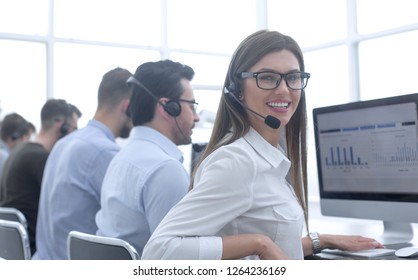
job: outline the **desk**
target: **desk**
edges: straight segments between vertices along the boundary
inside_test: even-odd
[[[310,231],[316,231],[320,233],[327,234],[354,235],[360,235],[377,239],[378,240],[383,230],[383,223],[380,221],[333,217],[329,217],[323,216],[320,212],[319,201],[315,201],[309,203],[309,211],[310,215],[309,222]],[[351,257],[322,253],[315,256],[308,257],[305,259],[316,260],[374,260],[378,259],[391,260],[418,260],[418,257],[410,258],[400,258],[393,255],[386,256],[375,258],[369,258],[349,256]],[[386,247],[392,249],[396,249],[413,246],[414,247],[418,247],[418,224],[412,224],[414,232],[414,239],[408,243],[386,245]]]

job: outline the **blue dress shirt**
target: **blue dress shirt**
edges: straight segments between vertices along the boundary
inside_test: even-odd
[[[56,143],[49,156],[46,164],[42,183],[36,234],[37,252],[33,259],[67,259],[67,250],[66,243],[68,234],[72,229],[92,234],[96,234],[97,228],[95,221],[95,216],[100,207],[100,196],[102,182],[107,168],[111,160],[120,149],[116,143],[113,135],[109,128],[100,122],[92,119],[85,127],[66,136]]]
[[[110,164],[102,185],[101,208],[96,217],[96,222],[99,229],[97,235],[121,238],[134,246],[140,255],[151,234],[166,214],[187,192],[189,184],[189,175],[182,164],[183,158],[182,153],[172,141],[154,129],[142,126],[136,126],[131,133],[132,139],[114,158]]]

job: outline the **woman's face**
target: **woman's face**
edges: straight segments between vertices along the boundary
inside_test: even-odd
[[[301,95],[301,90],[295,90],[288,87],[284,78],[282,78],[278,87],[274,89],[265,90],[258,87],[255,78],[247,78],[242,80],[242,101],[246,103],[249,108],[264,116],[271,115],[277,118],[281,121],[281,126],[286,125],[289,121],[294,113],[299,103]],[[281,50],[266,55],[248,70],[248,72],[270,71],[283,74],[300,71],[298,60],[289,50]],[[269,128],[262,119],[251,113],[249,115],[251,126],[258,131],[264,131]]]

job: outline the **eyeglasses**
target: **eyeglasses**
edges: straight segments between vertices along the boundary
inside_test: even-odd
[[[185,102],[191,104],[192,104],[191,108],[194,113],[198,112],[197,111],[198,103],[193,100],[178,99],[179,102]]]
[[[294,72],[283,74],[275,72],[269,71],[264,71],[260,72],[242,72],[241,77],[242,79],[255,77],[256,79],[257,86],[261,89],[267,90],[271,90],[277,88],[284,77],[287,86],[291,89],[296,90],[300,90],[304,89],[307,85],[308,80],[310,77],[310,73],[302,72]]]

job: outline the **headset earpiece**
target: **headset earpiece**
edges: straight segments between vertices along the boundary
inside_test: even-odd
[[[28,133],[29,129],[29,125],[27,121],[25,120],[23,120],[19,125],[15,131],[10,135],[10,139],[13,141],[15,141],[19,139],[23,136]]]
[[[235,82],[230,78],[232,77],[229,77],[229,84],[228,89],[227,87],[229,93],[234,94],[235,94],[236,88]]]
[[[232,73],[232,67],[228,72],[228,85],[225,89],[224,92],[229,98],[232,102],[235,102],[238,97],[236,96],[238,95],[240,90],[234,80]]]
[[[15,131],[16,132],[13,132],[10,136],[11,140],[14,141],[18,140],[20,138],[20,134],[19,133]]]
[[[64,121],[60,128],[60,133],[64,136],[68,134],[69,132],[69,125],[65,119]]]
[[[166,104],[161,103],[164,109],[170,116],[175,117],[179,116],[181,113],[181,106],[179,102],[177,101],[171,100],[165,103]]]
[[[239,85],[240,84],[236,83],[236,78],[233,73],[236,71],[235,66],[236,62],[235,61],[235,54],[234,57],[233,57],[229,68],[227,73],[228,81],[228,85],[225,90],[225,93],[229,95],[232,99],[233,101],[240,93]]]

